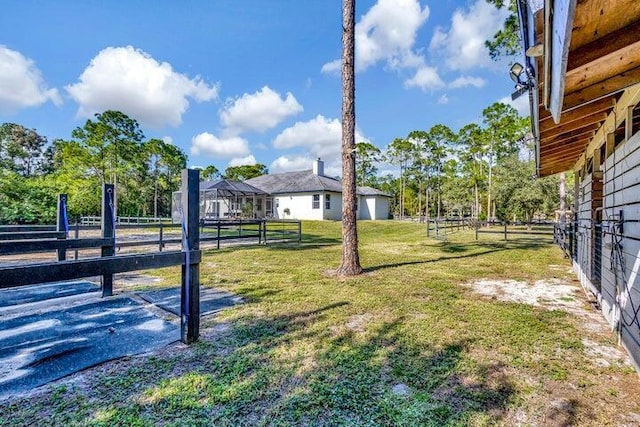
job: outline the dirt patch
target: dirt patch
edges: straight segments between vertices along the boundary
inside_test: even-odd
[[[468,285],[476,292],[489,298],[502,301],[526,304],[551,310],[562,310],[579,318],[578,325],[588,333],[603,334],[610,333],[610,328],[602,315],[594,310],[588,302],[582,289],[568,281],[560,279],[538,280],[532,284],[525,281],[481,279]],[[623,365],[627,366],[631,365],[628,355],[619,349],[608,345],[604,345],[588,339],[582,339],[586,353],[595,365],[602,367],[619,366]]]

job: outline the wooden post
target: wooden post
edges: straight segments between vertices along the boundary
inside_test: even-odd
[[[263,220],[263,238],[264,244],[266,247],[267,243],[267,219]]]
[[[478,222],[476,222],[474,229],[475,227],[475,239],[477,242],[478,238],[478,233],[479,235],[478,231],[480,226],[480,223]]]
[[[427,230],[427,238],[431,237],[430,236],[430,221],[428,217],[426,218]]]
[[[301,225],[301,221],[298,221],[298,242],[300,243],[302,239],[301,236],[302,227]]]
[[[65,240],[67,237],[68,230],[67,209],[67,194],[58,194],[57,211],[57,223],[56,230],[60,232],[65,232]],[[57,249],[57,257],[58,261],[62,261],[66,260],[66,249]]]
[[[220,233],[221,227],[220,220],[218,220],[217,225],[217,249],[220,249]]]
[[[505,241],[509,240],[507,238],[507,223],[505,220],[504,225],[504,239]]]
[[[181,308],[181,341],[186,344],[190,344],[196,341],[199,336],[200,312],[199,262],[193,262],[190,258],[190,252],[199,251],[199,170],[184,169],[182,173],[181,202],[183,238],[182,249],[185,254],[185,263],[182,267]]]
[[[161,221],[159,224],[159,251],[161,252],[163,249],[163,225]]]
[[[104,184],[102,198],[102,210],[101,233],[103,238],[113,239],[110,245],[101,247],[101,257],[110,257],[115,255],[115,221],[116,217],[115,206],[115,188],[113,184]],[[113,274],[104,274],[101,278],[102,297],[112,296],[113,292]]]

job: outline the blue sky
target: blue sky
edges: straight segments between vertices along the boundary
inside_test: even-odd
[[[261,162],[273,172],[311,168],[312,158],[323,157],[328,174],[339,175],[341,84],[337,70],[341,53],[341,0],[257,0],[121,1],[75,0],[40,1],[4,0],[0,20],[0,122],[19,123],[50,138],[70,138],[71,131],[97,112],[112,109],[121,110],[139,121],[146,136],[165,139],[182,148],[189,156],[189,166],[215,165],[222,171],[226,166]],[[444,123],[455,129],[480,118],[482,109],[495,101],[507,99],[513,88],[505,63],[494,63],[488,56],[482,42],[499,28],[506,14],[479,0],[357,0],[356,108],[358,140],[368,140],[382,149],[396,137],[406,136],[410,131]],[[517,107],[524,112],[527,106],[521,101]]]

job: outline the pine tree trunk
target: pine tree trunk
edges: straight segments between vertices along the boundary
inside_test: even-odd
[[[356,214],[356,187],[355,164],[355,71],[354,67],[355,51],[355,0],[343,0],[343,44],[342,67],[342,188],[343,193],[342,200],[342,262],[336,273],[341,276],[351,276],[361,274],[363,271],[359,259]]]

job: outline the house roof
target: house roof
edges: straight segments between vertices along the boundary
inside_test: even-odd
[[[366,196],[377,196],[392,197],[391,195],[378,189],[371,187],[365,186],[361,186],[363,187],[357,187],[357,190],[358,194]]]
[[[325,176],[315,175],[312,170],[301,171],[289,172],[274,174],[268,174],[247,180],[246,182],[263,190],[268,193],[273,194],[323,191],[342,192],[342,185],[339,180]]]
[[[314,192],[326,191],[342,193],[342,182],[335,178],[314,174],[312,170],[304,170],[302,171],[287,172],[274,174],[268,174],[247,180],[246,183],[261,189],[265,192],[271,194]],[[389,197],[389,195],[379,190],[369,187],[357,187],[357,193],[361,195],[379,195]]]
[[[200,183],[200,191],[207,191],[216,192],[220,196],[234,196],[238,195],[242,196],[253,195],[262,195],[266,194],[264,191],[245,182],[222,179],[224,180],[212,181],[204,181]]]
[[[543,56],[527,58],[527,63],[532,70],[536,83],[530,94],[533,128],[537,143],[537,172],[539,176],[546,176],[574,168],[584,161],[595,142],[602,140],[604,132],[611,132],[610,128],[617,129],[623,111],[617,111],[617,105],[628,105],[638,98],[640,91],[635,85],[640,82],[640,0],[560,0],[544,4],[553,4],[553,10],[546,10],[538,6],[530,7],[532,1],[519,0],[520,19],[524,36],[525,50],[537,45],[543,46]]]

